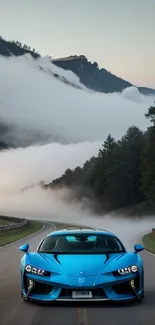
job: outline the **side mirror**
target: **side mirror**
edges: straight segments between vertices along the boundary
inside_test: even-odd
[[[25,245],[20,246],[19,250],[23,251],[23,252],[27,253],[27,252],[29,249],[29,245],[27,244],[23,244]]]
[[[134,250],[137,252],[143,251],[145,248],[144,246],[139,244],[135,244],[134,246]]]

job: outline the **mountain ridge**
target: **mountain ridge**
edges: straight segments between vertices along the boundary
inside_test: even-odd
[[[80,78],[80,82],[84,84],[86,87],[99,92],[110,93],[116,92],[120,92],[126,88],[134,86],[135,87],[137,87],[140,92],[145,95],[154,95],[155,93],[155,89],[147,87],[139,87],[133,84],[128,81],[121,78],[115,75],[104,68],[99,69],[98,63],[96,62],[93,63],[87,59],[84,55],[75,56],[77,55],[73,56],[70,56],[65,58],[53,59],[52,62],[53,63],[59,67],[60,67],[66,70],[70,70],[76,74]]]
[[[133,86],[137,87],[139,91],[143,94],[148,95],[155,95],[155,89],[150,88],[146,87],[138,87],[127,81],[113,74],[107,70],[103,68],[99,69],[97,62],[92,63],[83,55],[78,56],[74,54],[73,56],[69,56],[65,58],[54,59],[50,57],[52,63],[61,68],[65,70],[69,70],[76,74],[80,78],[80,82],[89,89],[103,93],[107,93],[120,92],[126,88]],[[0,40],[0,55],[8,57],[12,55],[17,56],[21,56],[27,53],[31,54],[34,59],[41,57],[41,56],[35,49],[31,49],[31,47],[25,44],[23,46],[21,42],[15,41],[6,41],[1,35]]]

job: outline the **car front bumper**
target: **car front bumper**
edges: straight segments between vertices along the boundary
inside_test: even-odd
[[[36,276],[26,276],[22,288],[22,294],[24,299],[31,300],[46,302],[57,301],[109,301],[107,300],[116,301],[126,301],[134,299],[142,293],[143,289],[143,275],[138,274],[119,277],[119,278],[112,281],[100,283],[89,286],[84,285],[80,286],[66,285],[63,283],[51,283],[45,279],[40,279],[34,277]],[[83,297],[77,298],[73,298],[73,291],[92,291],[92,297],[88,298]],[[30,281],[31,283],[31,288],[30,285]]]

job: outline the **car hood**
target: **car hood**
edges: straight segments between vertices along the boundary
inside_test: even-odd
[[[80,254],[57,254],[57,255],[41,253],[29,253],[27,257],[27,264],[31,264],[32,266],[44,269],[58,274],[62,274],[62,273],[75,276],[82,272],[86,275],[94,275],[111,272],[120,268],[128,267],[136,263],[137,259],[137,254],[133,253],[106,254]]]

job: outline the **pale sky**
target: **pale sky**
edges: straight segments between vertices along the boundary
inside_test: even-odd
[[[78,55],[83,54],[92,62],[97,61],[100,68],[105,68],[109,71],[137,85],[155,87],[155,0],[24,0],[0,0],[0,32],[1,36],[9,40],[17,40],[34,48],[43,55],[50,55],[54,57],[61,57],[71,55]]]

